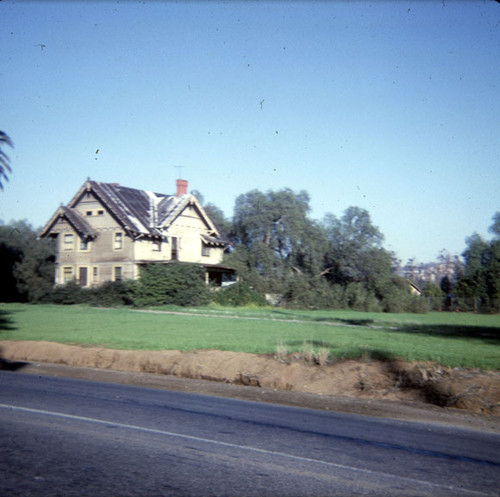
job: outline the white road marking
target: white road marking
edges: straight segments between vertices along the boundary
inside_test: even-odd
[[[409,483],[444,489],[462,494],[485,496],[491,495],[482,492],[438,484],[422,480],[414,479],[377,471],[310,458],[298,456],[281,452],[225,442],[189,435],[133,425],[62,413],[18,406],[0,403],[0,408],[68,419],[121,428],[189,440],[216,445],[252,452],[282,457],[298,461],[317,464],[369,475],[375,475]]]

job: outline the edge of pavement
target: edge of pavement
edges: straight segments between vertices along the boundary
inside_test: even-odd
[[[130,372],[44,363],[3,361],[0,369],[14,371],[18,373],[43,376],[62,377],[92,381],[131,385],[141,387],[232,398],[250,401],[271,403],[296,407],[414,422],[456,427],[485,432],[500,433],[500,417],[461,411],[457,409],[440,407],[419,402],[399,401],[339,396],[328,396],[315,394],[277,390],[265,388],[183,378],[174,376],[140,372]]]

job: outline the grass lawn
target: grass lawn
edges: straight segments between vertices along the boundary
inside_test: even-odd
[[[238,309],[213,307],[191,309],[168,307],[154,309],[148,312],[125,308],[109,309],[75,306],[0,304],[0,340],[40,340],[120,349],[141,350],[175,349],[183,351],[199,349],[214,349],[256,353],[275,354],[278,348],[283,353],[311,351],[328,353],[330,357],[356,357],[401,358],[407,360],[431,361],[454,367],[476,367],[484,369],[500,369],[500,316],[450,313],[408,314],[365,313],[352,311],[297,311],[267,308]],[[188,315],[166,314],[161,311],[182,312]]]

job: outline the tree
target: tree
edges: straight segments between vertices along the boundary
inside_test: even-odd
[[[432,298],[439,299],[439,300],[443,298],[444,297],[444,293],[443,292],[439,286],[431,282],[427,282],[423,288],[422,291],[422,296]]]
[[[500,211],[498,211],[494,214],[493,219],[493,224],[489,227],[489,231],[492,233],[495,238],[500,238]]]
[[[328,213],[322,223],[309,219],[309,195],[304,191],[296,193],[288,189],[264,192],[253,190],[236,198],[233,224],[234,250],[225,257],[225,263],[235,268],[242,279],[260,293],[276,293],[283,297],[283,302],[288,306],[314,308],[331,308],[350,307],[365,310],[405,310],[422,312],[427,301],[411,297],[407,281],[395,276],[395,268],[400,264],[394,254],[383,248],[383,233],[372,223],[368,211],[358,207],[349,207],[340,218]]]
[[[455,293],[460,297],[475,298],[474,308],[478,308],[478,301],[481,308],[491,310],[498,310],[500,307],[500,240],[499,235],[500,214],[498,211],[493,217],[493,223],[490,228],[490,232],[494,233],[494,238],[490,241],[485,240],[477,233],[466,239],[467,247],[463,254],[464,262],[462,273],[457,282]]]
[[[38,240],[36,231],[25,221],[17,221],[9,224],[0,226],[0,282],[1,280],[0,301],[29,301],[34,302],[42,300],[48,295],[52,287],[54,279],[54,272],[55,250],[50,240]]]
[[[446,276],[443,276],[440,282],[440,288],[442,292],[446,295],[449,295],[452,291],[453,286],[450,279],[448,275],[444,275]]]
[[[11,171],[10,162],[9,156],[2,150],[2,145],[8,145],[13,148],[13,144],[9,136],[4,132],[0,130],[0,189],[4,190],[3,181],[8,181],[8,175]]]
[[[395,312],[417,310],[421,313],[421,306],[416,305],[410,293],[407,281],[395,275],[395,270],[399,263],[394,253],[390,252],[383,248],[382,243],[384,238],[379,228],[373,225],[367,210],[357,207],[349,207],[340,219],[330,213],[326,215],[323,222],[326,235],[330,245],[325,257],[326,268],[324,272],[332,284],[344,286],[345,292],[345,301],[348,307],[365,310],[383,310],[389,312]]]
[[[330,243],[330,247],[326,257],[328,262],[330,278],[336,283],[347,284],[351,282],[367,281],[374,270],[378,272],[390,273],[392,264],[390,256],[382,247],[383,236],[379,229],[372,224],[368,211],[358,207],[349,207],[340,219],[332,214],[327,214],[324,218],[323,223],[327,239]],[[372,263],[375,258],[381,266],[377,267]]]
[[[311,266],[312,262],[310,258],[315,252],[310,245],[318,235],[318,231],[307,217],[309,209],[309,195],[304,191],[296,193],[289,189],[284,189],[279,191],[270,191],[266,193],[254,190],[236,197],[233,226],[236,243],[245,247],[248,254],[248,260],[253,268],[261,275],[271,278],[282,278],[286,276],[292,271],[301,272],[307,265]]]
[[[309,209],[309,196],[304,190],[297,194],[289,189],[270,191],[264,194],[256,189],[237,197],[235,205],[234,220],[235,234],[244,245],[248,247],[257,242],[261,242],[272,250],[278,258],[286,258],[294,248],[294,244],[301,236],[307,222],[306,216]]]
[[[466,239],[467,248],[462,255],[464,259],[464,267],[463,274],[457,284],[457,294],[462,297],[477,297],[483,300],[488,298],[488,292],[486,284],[486,273],[490,255],[490,247],[488,242],[482,238],[479,234],[475,233],[470,237]]]

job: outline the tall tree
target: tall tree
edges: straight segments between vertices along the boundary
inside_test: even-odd
[[[13,148],[13,144],[9,136],[4,132],[0,130],[0,189],[2,190],[4,189],[3,180],[8,181],[8,175],[11,171],[10,162],[9,156],[2,150],[2,146],[7,145]]]
[[[234,218],[234,230],[237,241],[248,249],[256,258],[256,269],[262,273],[271,271],[278,272],[290,269],[297,260],[298,254],[304,250],[306,232],[310,229],[310,222],[307,217],[309,209],[309,195],[304,191],[296,193],[289,189],[285,189],[278,191],[270,191],[266,193],[254,190],[237,197],[235,205]]]
[[[486,273],[490,255],[490,247],[488,242],[482,238],[479,234],[476,233],[466,239],[467,248],[462,255],[464,259],[464,267],[463,274],[457,285],[457,292],[460,296],[467,297],[477,297],[483,299],[487,299],[488,292],[486,285]]]
[[[493,216],[493,223],[489,231],[495,234],[494,238],[490,241],[485,240],[477,233],[466,239],[467,247],[463,254],[464,262],[463,272],[458,280],[456,287],[456,294],[461,297],[472,297],[479,300],[483,308],[498,310],[500,309],[500,237],[498,237],[500,216],[498,212]]]
[[[52,287],[54,279],[54,271],[55,251],[50,240],[38,240],[36,231],[25,221],[18,221],[5,225],[0,225],[0,280],[2,284],[0,288],[0,301],[29,301],[34,302],[39,301],[48,295]]]
[[[327,237],[330,243],[327,259],[330,270],[330,277],[336,282],[343,284],[359,281],[367,281],[374,268],[371,262],[375,259],[383,258],[383,269],[390,272],[391,264],[391,257],[386,258],[382,246],[383,236],[379,229],[372,224],[368,211],[358,207],[349,207],[340,219],[332,214],[327,214],[324,218],[323,223]]]

